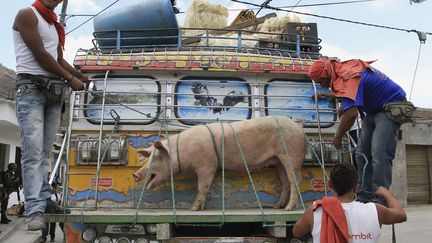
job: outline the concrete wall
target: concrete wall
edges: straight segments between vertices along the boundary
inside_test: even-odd
[[[16,162],[15,160],[16,148],[20,146],[21,142],[20,138],[20,134],[18,124],[15,113],[15,102],[11,100],[4,99],[0,99],[0,144],[2,144],[4,151],[0,159],[0,170],[5,170],[8,163]]]
[[[397,145],[395,161],[394,159],[393,164],[393,173],[392,186],[391,190],[398,199],[403,205],[407,205],[407,197],[408,193],[407,176],[406,148],[407,145],[419,145],[432,146],[432,120],[425,120],[420,124],[406,124],[402,125],[400,131],[401,135]]]

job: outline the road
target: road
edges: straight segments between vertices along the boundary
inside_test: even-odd
[[[401,243],[425,243],[432,242],[432,204],[430,205],[424,205],[410,206],[406,208],[408,218],[407,222],[395,225],[396,238],[396,242]],[[23,221],[23,218],[18,218],[14,216],[9,217],[14,221],[10,224],[6,225],[0,225],[0,230],[3,231],[0,235],[0,242],[9,243],[29,243],[38,242],[37,239],[41,236],[41,232],[26,232],[26,226]],[[392,242],[392,231],[391,226],[384,225],[382,229],[382,235],[379,242],[382,243],[388,243]],[[56,236],[55,243],[63,243],[63,234],[58,226],[56,228]],[[5,234],[8,230],[12,231],[5,238]]]

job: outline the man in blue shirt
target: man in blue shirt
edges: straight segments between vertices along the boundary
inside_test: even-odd
[[[392,181],[392,162],[395,156],[395,152],[397,143],[397,137],[400,125],[389,118],[383,108],[388,103],[394,101],[402,101],[406,100],[406,95],[402,88],[381,72],[371,67],[369,62],[365,62],[359,59],[342,62],[334,60],[317,60],[310,68],[309,74],[310,78],[322,86],[331,88],[336,97],[341,98],[343,105],[343,115],[337,132],[332,142],[337,149],[341,148],[342,144],[342,138],[353,124],[357,116],[359,110],[365,112],[366,116],[362,123],[361,133],[356,155],[359,178],[359,189],[357,196],[359,201],[385,203],[381,198],[377,198],[374,193],[378,187],[382,186],[389,189]]]

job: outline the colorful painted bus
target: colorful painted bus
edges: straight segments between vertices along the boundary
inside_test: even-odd
[[[315,85],[307,76],[309,67],[321,54],[315,23],[290,23],[285,27],[290,32],[273,34],[265,33],[269,38],[253,39],[242,29],[229,30],[230,35],[185,35],[185,30],[178,28],[174,31],[158,31],[159,41],[147,41],[153,30],[108,30],[95,33],[94,48],[77,52],[74,62],[75,67],[90,77],[91,83],[87,90],[72,93],[62,123],[66,136],[64,162],[60,171],[64,179],[64,205],[72,209],[70,215],[48,215],[47,220],[66,222],[66,242],[289,242],[292,238],[290,228],[310,203],[328,193],[326,172],[331,164],[340,160],[340,156],[330,143],[338,127],[337,104],[332,99],[312,99],[315,93],[329,91]],[[272,209],[282,187],[275,168],[270,167],[254,171],[250,174],[219,171],[208,197],[206,208],[202,211],[189,211],[196,189],[194,175],[180,175],[152,191],[145,190],[142,183],[135,183],[132,173],[147,163],[147,159],[138,152],[152,145],[155,141],[196,125],[214,122],[230,122],[260,117],[269,115],[280,115],[303,120],[309,147],[302,170],[302,182],[298,186],[302,201],[296,210]],[[207,45],[216,39],[227,39],[224,45]],[[165,32],[169,36],[159,36]],[[203,30],[207,33],[215,30]]]

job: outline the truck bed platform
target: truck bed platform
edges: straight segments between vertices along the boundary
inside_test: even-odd
[[[70,214],[46,214],[45,218],[47,222],[71,222],[94,223],[131,223],[135,221],[138,223],[210,223],[231,222],[291,222],[295,221],[303,215],[304,210],[288,211],[281,209],[265,209],[262,211],[259,209],[228,209],[223,212],[219,210],[190,211],[189,209],[180,209],[175,211],[175,216],[172,209],[140,209],[136,217],[136,209],[101,208],[96,210],[90,209],[80,210],[82,209],[72,209]]]

